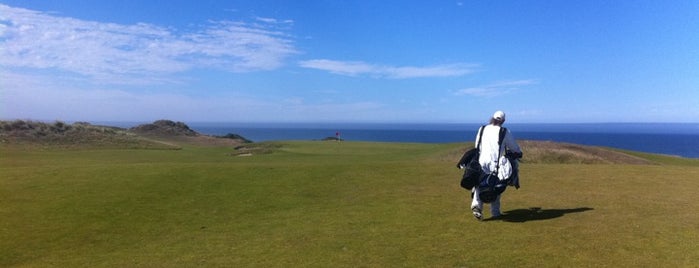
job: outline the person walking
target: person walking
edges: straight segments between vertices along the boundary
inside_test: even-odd
[[[517,177],[516,163],[515,159],[511,164],[506,155],[507,150],[511,152],[519,158],[522,154],[521,149],[508,129],[505,128],[504,136],[502,141],[500,141],[500,130],[505,121],[506,117],[504,111],[496,111],[490,119],[489,124],[480,128],[476,136],[475,146],[480,145],[480,155],[478,160],[484,175],[496,172],[500,181],[509,179],[513,174]],[[479,196],[480,192],[479,187],[473,187],[471,209],[475,218],[479,220],[483,220],[483,203]],[[492,218],[496,218],[501,216],[500,205],[500,194],[490,204]]]

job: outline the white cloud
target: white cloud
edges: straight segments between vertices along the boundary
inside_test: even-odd
[[[514,81],[508,81],[500,82],[492,84],[480,86],[461,89],[456,91],[453,95],[462,96],[467,95],[479,97],[494,97],[506,94],[513,91],[518,90],[520,87],[529,85],[536,84],[536,80],[516,80]]]
[[[436,77],[445,77],[460,76],[472,73],[476,70],[477,65],[469,64],[454,64],[430,66],[425,67],[403,66],[399,67],[371,64],[360,61],[339,61],[323,59],[316,59],[314,60],[308,60],[299,62],[300,67],[322,70],[337,74],[351,76],[368,75],[373,77],[398,79],[413,78]]]
[[[192,31],[182,31],[150,24],[126,25],[89,21],[57,16],[47,13],[0,5],[0,66],[16,68],[53,69],[86,76],[93,79],[123,83],[130,79],[139,80],[168,75],[198,68],[211,68],[234,72],[246,72],[279,68],[287,57],[297,53],[290,36],[275,26],[280,23],[290,24],[290,21],[277,22],[273,19],[258,19],[262,24],[227,21],[211,22]]]
[[[354,76],[360,74],[367,73],[371,73],[373,70],[373,66],[362,62],[344,62],[328,60],[321,59],[319,60],[310,60],[302,61],[298,64],[302,67],[323,70],[328,71],[332,73],[344,75]]]
[[[156,91],[136,92],[128,90],[99,87],[80,88],[73,79],[58,79],[50,81],[34,75],[5,73],[0,70],[0,76],[3,87],[0,87],[0,120],[18,119],[80,121],[151,121],[159,119],[168,119],[188,122],[201,121],[235,122],[244,121],[307,121],[311,118],[318,121],[339,120],[349,121],[358,120],[376,120],[376,114],[390,114],[392,110],[379,103],[371,101],[341,102],[329,100],[318,101],[295,97],[256,96],[244,93],[233,92],[204,96],[193,96],[186,93]]]
[[[255,19],[262,22],[274,24],[293,24],[294,21],[292,20],[278,20],[274,18],[256,17]]]

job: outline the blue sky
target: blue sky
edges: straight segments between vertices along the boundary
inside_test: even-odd
[[[87,121],[147,121],[166,119],[188,122],[393,122],[482,123],[496,110],[506,110],[509,122],[526,123],[643,122],[699,122],[699,1],[129,1],[0,1],[0,119]]]

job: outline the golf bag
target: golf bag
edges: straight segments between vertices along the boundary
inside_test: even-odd
[[[465,169],[460,184],[461,187],[470,190],[481,182],[483,175],[482,168],[479,162],[480,150],[482,137],[485,125],[480,127],[479,132],[478,143],[475,148],[466,151],[457,164],[457,168],[461,169]],[[501,127],[499,134],[498,144],[501,145],[502,142],[506,133],[506,129]]]
[[[479,155],[479,148],[473,148],[465,153],[461,160],[456,166],[460,168],[465,170],[460,183],[460,187],[470,190],[479,183],[482,172],[483,173],[480,165],[478,161]]]
[[[498,179],[498,171],[500,167],[500,155],[498,155],[498,160],[495,172],[488,174],[483,173],[479,161],[481,141],[485,125],[479,129],[479,135],[477,147],[470,150],[465,153],[457,164],[457,167],[465,169],[460,185],[464,188],[470,190],[474,187],[478,187],[480,200],[486,203],[492,203],[499,195],[505,191],[508,185],[513,185],[517,188],[519,188],[518,178],[514,178],[518,172],[513,170],[512,175],[505,180]],[[498,144],[501,148],[507,129],[501,126],[499,134]],[[506,155],[512,164],[513,169],[517,168],[516,159],[521,157],[521,154],[514,154],[514,158],[510,158],[511,154],[509,152]],[[516,183],[512,184],[514,180]]]
[[[495,172],[490,174],[484,174],[481,176],[481,180],[478,186],[480,200],[484,203],[490,203],[496,200],[499,195],[503,193],[506,189],[508,185],[507,180],[501,181]]]

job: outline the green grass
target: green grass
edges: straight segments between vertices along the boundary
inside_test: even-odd
[[[454,167],[463,145],[347,142],[283,142],[281,147],[263,146],[265,153],[236,157],[234,149],[222,147],[185,147],[181,150],[26,150],[5,145],[0,150],[0,267],[195,267],[472,267],[495,266],[524,267],[591,267],[595,266],[692,267],[699,258],[699,203],[695,202],[699,181],[699,161],[686,159],[675,165],[671,157],[652,156],[658,165],[607,165],[528,163],[522,164],[522,189],[508,189],[503,196],[502,210],[507,214],[502,220],[475,221],[469,211],[469,194],[457,185],[461,172]]]

